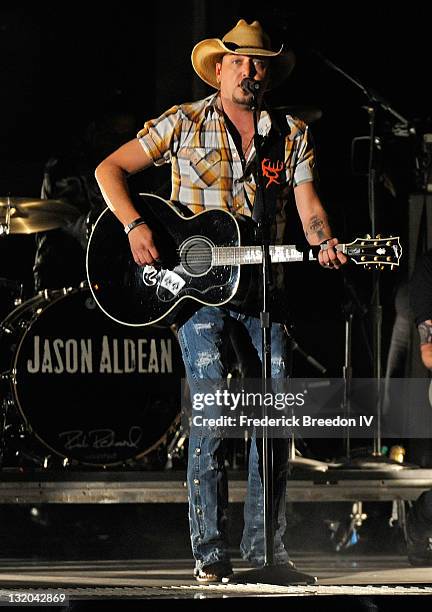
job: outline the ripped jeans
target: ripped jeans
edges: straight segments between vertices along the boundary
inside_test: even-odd
[[[225,464],[225,440],[217,437],[206,437],[204,427],[192,426],[190,434],[187,478],[189,502],[189,522],[192,549],[197,569],[219,561],[229,562],[227,523],[228,485]],[[224,308],[202,307],[179,330],[179,340],[185,365],[187,379],[191,393],[197,392],[200,381],[222,380],[227,374],[224,356],[224,351],[230,336],[230,325],[242,326],[251,345],[243,348],[254,353],[259,365],[261,354],[261,328],[259,319],[234,312]],[[247,494],[244,509],[244,529],[240,548],[243,558],[258,567],[264,564],[263,490],[260,474],[261,439],[257,442],[253,435],[250,449]],[[285,513],[286,501],[285,496],[288,462],[288,441],[284,439],[274,439],[275,544],[274,559],[277,564],[287,563],[289,558],[282,541],[286,525]],[[289,342],[281,324],[272,323],[272,378],[288,377]]]

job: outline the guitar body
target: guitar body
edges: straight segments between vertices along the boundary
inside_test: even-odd
[[[218,209],[211,210],[189,217],[184,217],[169,203],[155,195],[145,194],[136,206],[140,215],[144,217],[152,229],[162,261],[160,268],[138,265],[133,261],[128,238],[121,224],[110,210],[106,209],[99,217],[92,231],[87,252],[87,276],[92,293],[98,305],[108,316],[125,325],[138,326],[149,325],[165,319],[170,313],[173,321],[179,308],[187,302],[196,308],[202,305],[218,306],[227,303],[236,293],[240,279],[240,265],[224,265],[212,266],[212,247],[238,247],[240,243],[240,228],[235,218],[228,212]]]

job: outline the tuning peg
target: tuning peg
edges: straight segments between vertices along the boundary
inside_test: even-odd
[[[376,239],[381,239],[381,234],[377,234],[376,237]]]

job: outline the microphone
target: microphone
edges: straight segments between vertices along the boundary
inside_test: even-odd
[[[264,85],[262,81],[258,81],[248,77],[246,77],[241,81],[240,85],[244,92],[246,93],[250,93],[254,95],[256,95],[262,90]]]

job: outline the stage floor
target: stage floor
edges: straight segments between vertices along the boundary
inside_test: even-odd
[[[180,479],[146,479],[147,487],[134,476],[123,480],[122,491],[115,489],[122,484],[108,475],[67,481],[37,478],[22,480],[3,478],[3,501],[0,505],[0,606],[11,592],[53,589],[58,593],[66,593],[72,602],[93,601],[156,599],[194,599],[269,596],[274,597],[297,596],[311,602],[310,596],[330,595],[335,596],[432,595],[432,567],[416,568],[409,565],[402,530],[395,515],[395,499],[411,499],[430,482],[430,471],[426,481],[407,479],[408,486],[399,478],[376,479],[375,492],[370,479],[342,482],[317,476],[312,482],[295,481],[295,495],[300,501],[290,501],[287,506],[287,529],[284,542],[299,571],[318,577],[318,584],[309,586],[260,584],[251,583],[202,586],[194,580],[184,488]],[[243,525],[243,504],[235,501],[229,505],[230,549],[236,573],[249,569],[238,557]],[[336,548],[344,539],[353,509],[353,499],[360,499],[365,498],[361,511],[366,515],[349,545]],[[243,499],[243,484],[239,481],[232,488],[235,500]],[[153,503],[136,503],[136,495],[146,496],[151,492]],[[98,499],[105,494],[105,503],[81,503],[82,499]],[[174,501],[166,503],[168,491]],[[337,539],[334,529],[338,524],[339,528]]]
[[[344,558],[337,554],[293,554],[298,569],[318,577],[318,584],[310,586],[279,586],[264,584],[234,584],[235,580],[229,584],[203,586],[196,583],[191,577],[193,565],[191,559],[137,559],[129,560],[119,559],[105,560],[46,561],[19,559],[3,559],[0,564],[0,598],[13,591],[53,589],[67,594],[71,600],[107,599],[188,598],[265,596],[322,595],[432,595],[432,568],[414,568],[409,565],[405,557],[400,555],[352,555]],[[235,572],[249,569],[242,561],[234,561]]]

